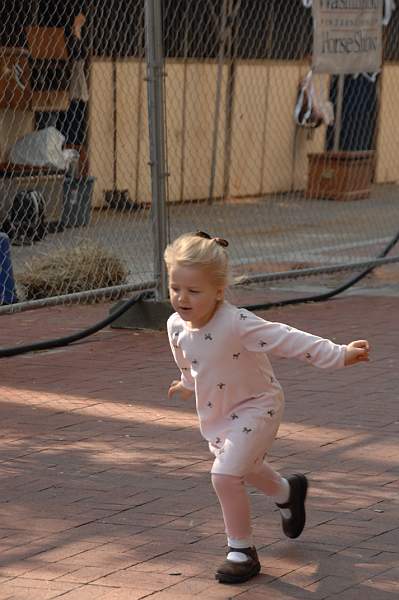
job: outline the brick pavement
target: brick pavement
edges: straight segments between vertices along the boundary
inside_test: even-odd
[[[308,526],[299,540],[286,540],[281,533],[278,513],[266,499],[257,493],[251,493],[256,538],[262,564],[262,575],[242,586],[222,586],[213,580],[213,570],[224,554],[223,526],[209,480],[210,455],[198,432],[193,404],[165,400],[167,384],[176,373],[164,333],[107,329],[72,347],[0,360],[1,423],[0,438],[1,483],[0,502],[0,599],[45,600],[56,597],[65,600],[171,600],[239,598],[243,600],[285,599],[393,600],[399,596],[398,455],[397,332],[399,297],[353,297],[340,298],[324,304],[289,307],[264,313],[268,319],[283,321],[342,342],[366,336],[373,346],[372,362],[329,374],[294,361],[273,360],[277,374],[285,387],[287,406],[284,422],[270,456],[274,466],[283,472],[306,471],[311,484],[308,506]],[[50,308],[0,318],[0,342],[2,346],[69,333],[107,315],[108,306]]]

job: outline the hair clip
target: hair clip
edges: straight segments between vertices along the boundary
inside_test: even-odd
[[[223,238],[217,237],[212,239],[219,245],[223,247],[228,247],[229,243],[228,241]]]
[[[202,238],[211,240],[212,238],[209,234],[203,231],[197,231],[195,234],[196,237],[200,237]]]
[[[195,235],[195,236],[200,237],[206,239],[212,240],[219,245],[223,247],[227,247],[229,245],[228,241],[222,238],[218,237],[212,238],[208,233],[201,231],[197,231]]]

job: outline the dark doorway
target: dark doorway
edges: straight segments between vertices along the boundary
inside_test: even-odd
[[[351,75],[346,75],[344,82],[342,120],[339,144],[339,150],[344,151],[364,151],[373,150],[375,145],[375,133],[377,113],[377,87],[379,84],[379,76],[374,83],[362,75],[355,77]],[[336,108],[338,81],[338,76],[333,76],[331,80],[330,91],[330,99],[334,106],[334,110],[336,115]],[[333,150],[335,126],[333,125],[327,129],[327,137],[326,142],[327,150]]]

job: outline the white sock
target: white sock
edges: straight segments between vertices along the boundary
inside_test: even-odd
[[[281,482],[282,488],[281,493],[273,497],[274,501],[279,504],[284,504],[289,501],[290,493],[290,486],[288,480],[283,477]],[[279,508],[281,515],[285,518],[291,518],[291,512],[289,508],[283,508],[285,509]]]
[[[227,538],[228,546],[237,550],[241,548],[248,548],[253,546],[253,541],[252,536],[244,539]],[[227,560],[234,562],[244,562],[248,560],[248,556],[244,553],[235,551],[229,552],[227,556]]]

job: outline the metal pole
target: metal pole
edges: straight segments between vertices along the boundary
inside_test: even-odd
[[[336,114],[334,133],[334,144],[333,148],[335,152],[339,151],[340,147],[340,139],[342,124],[342,117],[343,101],[344,87],[345,75],[341,74],[338,76],[337,91]]]
[[[181,149],[180,170],[180,188],[179,197],[181,202],[184,201],[185,175],[186,152],[187,124],[187,96],[188,64],[188,53],[189,49],[188,28],[189,24],[188,20],[190,7],[188,2],[186,8],[184,15],[184,44],[183,67],[183,76],[182,119]]]
[[[233,110],[235,90],[236,72],[236,55],[235,46],[233,38],[233,25],[231,24],[228,33],[226,47],[226,52],[228,59],[227,63],[228,67],[225,104],[225,126],[224,139],[223,192],[223,198],[226,198],[229,192],[232,143]],[[241,4],[241,0],[237,0],[237,3],[234,5],[235,0],[230,0],[230,7],[229,14],[236,16]]]
[[[51,306],[70,304],[88,300],[96,300],[94,299],[109,300],[126,297],[126,294],[130,292],[152,292],[155,286],[155,282],[150,281],[136,284],[124,284],[116,286],[89,291],[73,293],[34,300],[23,301],[13,304],[0,306],[0,315],[5,314],[12,314],[26,310]]]
[[[151,181],[152,201],[151,206],[152,226],[154,241],[154,277],[157,283],[155,292],[156,300],[163,301],[167,299],[167,279],[163,256],[167,241],[166,185],[165,180],[167,175],[166,162],[165,129],[164,80],[164,68],[161,0],[145,0],[145,9],[146,48],[147,70],[147,86],[150,153]]]
[[[117,86],[117,71],[116,58],[112,57],[112,90],[113,112],[112,116],[113,120],[113,194],[118,189],[117,182],[117,173],[118,139],[118,113],[117,100],[118,102],[117,93],[118,93]]]
[[[213,202],[215,182],[218,144],[220,115],[222,91],[223,68],[224,64],[227,27],[229,4],[229,0],[223,0],[223,9],[221,23],[221,31],[219,49],[216,88],[215,109],[213,127],[211,167],[208,204]]]

